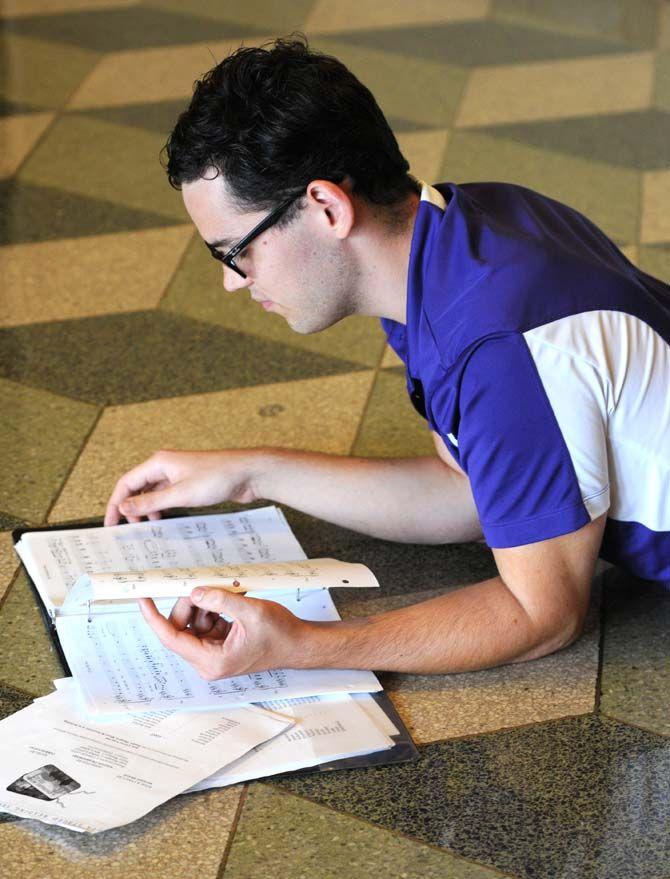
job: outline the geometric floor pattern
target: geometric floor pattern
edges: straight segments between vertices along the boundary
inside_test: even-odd
[[[159,446],[192,447],[276,445],[363,456],[433,455],[431,437],[405,397],[403,373],[374,319],[354,318],[315,336],[297,336],[240,292],[230,297],[159,164],[158,154],[197,77],[232,49],[301,29],[314,47],[339,56],[375,93],[416,176],[433,181],[506,180],[533,187],[586,213],[644,270],[670,282],[670,4],[665,0],[422,0],[411,5],[394,0],[247,0],[5,0],[0,8],[0,276],[0,714],[8,714],[49,689],[60,670],[11,547],[10,530],[20,525],[98,520],[116,476]],[[585,633],[572,647],[540,660],[477,673],[437,676],[387,674],[382,681],[421,751],[416,764],[285,778],[176,798],[130,826],[91,837],[0,815],[1,874],[32,879],[70,875],[125,877],[378,876],[546,879],[670,879],[670,592],[604,567],[596,578]],[[484,545],[421,547],[376,541],[286,510],[292,528],[310,556],[332,555],[370,565],[384,586],[377,597],[335,596],[343,616],[367,615],[423,599],[494,574],[492,555]]]

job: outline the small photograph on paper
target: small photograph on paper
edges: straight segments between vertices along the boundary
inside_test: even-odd
[[[7,787],[8,791],[48,801],[56,800],[65,795],[78,790],[81,786],[77,781],[53,764],[46,764],[21,776]]]

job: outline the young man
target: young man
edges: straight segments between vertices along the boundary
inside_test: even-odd
[[[377,315],[407,369],[408,391],[434,435],[438,457],[401,460],[355,459],[269,448],[204,452],[161,451],[120,478],[108,504],[106,524],[156,517],[169,508],[265,498],[382,539],[431,543],[486,540],[493,552],[500,576],[413,606],[368,618],[332,624],[303,623],[280,606],[205,588],[180,601],[166,621],[149,600],[142,601],[144,617],[163,642],[211,679],[273,667],[359,667],[417,672],[457,672],[539,657],[569,644],[578,636],[584,619],[595,562],[599,554],[641,577],[670,580],[670,289],[634,267],[592,223],[570,208],[521,187],[496,183],[420,185],[412,177],[373,95],[337,60],[310,52],[301,41],[278,41],[269,48],[239,50],[204,76],[169,139],[167,171],[207,247],[223,266],[223,284],[230,291],[246,288],[263,307],[282,316],[297,333],[314,333],[351,314]]]

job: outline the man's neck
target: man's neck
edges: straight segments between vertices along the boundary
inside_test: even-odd
[[[361,270],[357,313],[391,319],[400,323],[406,323],[407,288],[410,252],[415,220],[419,204],[418,196],[412,195],[408,204],[407,217],[401,229],[390,229],[387,223],[369,213],[362,225],[362,232],[358,243]]]

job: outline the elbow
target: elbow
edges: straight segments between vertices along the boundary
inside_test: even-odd
[[[551,625],[544,624],[536,629],[529,648],[522,656],[518,657],[518,661],[522,661],[540,658],[566,648],[578,640],[583,630],[584,622],[584,616],[575,612],[566,614],[559,619],[553,621]]]

